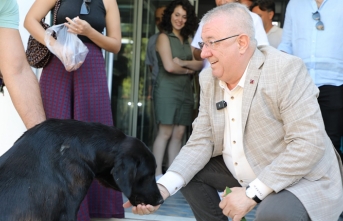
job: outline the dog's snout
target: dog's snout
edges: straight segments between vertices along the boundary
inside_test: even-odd
[[[160,205],[164,203],[164,202],[163,198],[162,198],[158,200],[157,204]]]

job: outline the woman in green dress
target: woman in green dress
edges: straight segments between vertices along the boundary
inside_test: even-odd
[[[180,150],[186,126],[191,125],[193,111],[194,101],[192,89],[192,75],[202,68],[202,61],[196,61],[193,57],[192,52],[193,50],[190,44],[191,40],[189,38],[193,36],[198,26],[198,20],[195,14],[194,7],[190,4],[188,0],[175,0],[168,5],[164,12],[161,24],[161,28],[165,31],[158,36],[156,44],[156,51],[159,64],[159,72],[154,87],[153,97],[155,112],[155,119],[158,125],[158,133],[153,146],[153,152],[156,159],[157,166],[156,173],[156,180],[162,175],[162,163],[165,150],[168,144],[168,158],[169,166]]]

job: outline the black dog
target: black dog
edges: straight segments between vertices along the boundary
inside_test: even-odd
[[[140,140],[127,136],[116,128],[97,123],[89,123],[72,120],[64,120],[50,119],[25,132],[15,143],[0,159],[0,221],[69,221],[76,220],[78,209],[87,192],[94,178],[98,179],[104,186],[123,192],[133,205],[143,204],[157,205],[163,203],[163,199],[158,189],[155,179],[156,162],[152,153]]]

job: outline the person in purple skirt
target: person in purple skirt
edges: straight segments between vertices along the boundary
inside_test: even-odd
[[[110,99],[108,90],[104,59],[102,55],[101,49],[115,53],[119,52],[121,45],[121,40],[120,17],[117,2],[112,0],[81,0],[67,1],[61,0],[58,12],[57,10],[56,24],[65,24],[68,28],[69,32],[77,34],[79,38],[88,48],[89,52],[83,64],[76,70],[70,72],[66,71],[64,66],[60,60],[54,55],[50,61],[43,69],[40,80],[40,84],[44,108],[47,118],[73,119],[90,122],[97,122],[109,125],[113,125],[113,121],[111,112]],[[124,217],[124,211],[122,205],[123,201],[121,193],[101,186],[95,179],[90,187],[87,195],[81,205],[77,217],[77,221],[88,221],[92,218],[120,218]],[[33,4],[26,16],[24,26],[36,40],[45,45],[44,38],[45,32],[39,22],[55,6],[56,0],[36,0]],[[106,27],[106,35],[101,34]]]

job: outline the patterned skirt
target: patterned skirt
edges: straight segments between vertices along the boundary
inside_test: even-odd
[[[40,84],[44,108],[47,118],[69,119],[73,119],[90,122],[99,122],[107,125],[112,126],[113,122],[110,101],[105,68],[105,63],[100,48],[93,44],[89,43],[85,43],[89,50],[86,60],[78,70],[71,72],[67,72],[59,59],[55,55],[43,70],[40,80]],[[94,180],[87,194],[80,207],[77,220],[80,221],[90,221],[90,218],[123,218],[124,214],[122,193],[101,186],[98,181]]]

